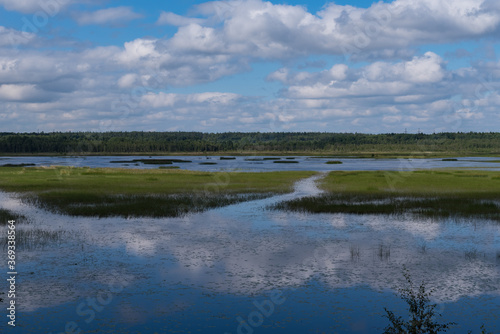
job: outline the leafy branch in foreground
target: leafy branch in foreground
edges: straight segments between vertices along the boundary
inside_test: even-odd
[[[481,333],[479,334],[494,334],[491,332],[487,332],[487,331],[484,324],[482,324],[480,328],[481,329]],[[468,334],[472,334],[472,331],[469,331]]]
[[[435,320],[436,313],[435,310],[437,304],[431,304],[429,297],[433,291],[427,292],[423,282],[417,289],[415,287],[408,270],[404,265],[403,274],[407,283],[407,287],[398,289],[399,295],[409,305],[409,320],[405,321],[401,316],[397,316],[391,311],[384,308],[387,314],[383,316],[388,318],[391,324],[384,329],[384,334],[433,334],[441,332],[445,332],[454,324],[453,322],[441,324]]]

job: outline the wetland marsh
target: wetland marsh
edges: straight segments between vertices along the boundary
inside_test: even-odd
[[[426,199],[451,198],[462,207],[471,199],[487,205],[499,202],[498,172],[469,169],[413,171],[325,171],[321,168],[309,172],[288,170],[304,162],[299,158],[299,164],[269,164],[283,169],[275,172],[219,172],[153,169],[66,167],[7,167],[0,170],[1,217],[21,217],[17,227],[25,247],[19,250],[19,314],[19,333],[64,332],[68,323],[83,332],[124,333],[150,332],[167,333],[287,333],[291,331],[303,333],[381,333],[388,321],[382,317],[385,306],[404,316],[404,305],[393,293],[404,281],[400,270],[405,264],[416,283],[425,280],[443,320],[457,322],[451,333],[478,333],[482,323],[491,332],[500,331],[500,226],[494,210],[486,215],[481,214],[482,207],[475,208],[471,215],[429,215],[406,212],[341,211],[312,213],[306,210],[270,209],[280,204],[312,199],[321,206],[332,204],[317,199],[340,200],[347,204],[367,200],[376,205],[410,196]],[[149,196],[180,196],[184,193],[219,199],[228,196],[231,201],[197,210],[187,203],[182,213],[160,217],[150,214],[131,214],[135,209],[132,202],[118,208],[121,213],[105,216],[64,212],[62,205],[75,208],[80,200],[90,208],[98,207],[104,198],[145,197],[141,205],[148,207]],[[51,197],[65,202],[52,206],[42,203]],[[103,301],[97,305],[98,311],[89,307],[88,298]],[[152,201],[153,206],[177,206],[174,202],[162,203]],[[115,205],[104,201],[103,208]],[[344,168],[345,164],[328,168]]]

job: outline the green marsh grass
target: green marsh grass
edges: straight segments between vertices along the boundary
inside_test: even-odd
[[[381,214],[394,214],[398,215],[411,214],[428,217],[450,217],[483,218],[496,220],[500,221],[500,172],[484,171],[427,170],[411,172],[357,171],[350,172],[338,171],[329,173],[321,182],[319,186],[327,192],[318,196],[306,197],[278,203],[272,207],[276,209],[315,213]]]
[[[77,216],[87,216],[103,218],[116,216],[129,217],[174,217],[183,215],[192,212],[201,212],[207,209],[220,207],[245,201],[264,198],[273,194],[217,194],[207,195],[192,193],[168,195],[117,195],[116,196],[89,194],[85,195],[80,193],[57,193],[41,194],[36,197],[30,196],[24,199],[30,204],[35,205],[56,213],[61,212],[68,215]]]
[[[135,217],[170,217],[244,201],[292,191],[294,183],[300,179],[314,175],[314,172],[298,172],[294,171],[259,173],[213,173],[181,170],[161,169],[80,168],[68,167],[42,167],[38,168],[6,168],[0,170],[0,189],[10,192],[20,193],[23,200],[54,212],[58,212],[72,215],[106,217],[112,216]]]

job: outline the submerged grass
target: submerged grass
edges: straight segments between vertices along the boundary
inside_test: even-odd
[[[345,172],[331,172],[322,182],[319,186],[327,192],[319,196],[305,197],[279,203],[272,207],[275,209],[317,213],[381,214],[394,214],[398,215],[411,214],[428,217],[447,217],[486,218],[500,221],[500,172],[443,170],[431,170],[427,171],[401,172],[367,171]]]
[[[0,208],[0,225],[7,225],[8,221],[13,220],[15,220],[17,222],[26,222],[27,220],[27,218],[26,217],[22,215],[16,214],[8,210]]]
[[[70,232],[61,230],[55,231],[50,231],[42,229],[26,229],[20,228],[16,230],[16,249],[21,250],[31,250],[42,249],[48,246],[52,247],[57,245],[66,240],[71,236]],[[5,237],[0,239],[0,248],[5,249],[7,248],[8,242],[7,237]]]
[[[314,175],[314,172],[289,171],[285,172],[251,173],[212,173],[180,170],[160,169],[81,168],[67,167],[42,167],[38,168],[5,168],[0,170],[0,190],[20,193],[23,200],[54,212],[59,212],[72,215],[106,217],[110,216],[137,217],[147,216],[154,217],[165,217],[176,216],[189,212],[195,212],[252,199],[261,198],[274,194],[289,192],[293,190],[293,184],[299,179]]]

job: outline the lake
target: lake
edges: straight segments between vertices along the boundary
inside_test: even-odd
[[[388,322],[383,316],[385,308],[403,312],[406,306],[394,293],[396,287],[403,287],[402,267],[406,265],[416,283],[425,280],[428,289],[434,289],[433,298],[442,321],[458,322],[450,333],[478,332],[483,322],[490,332],[500,332],[500,224],[496,221],[457,219],[431,219],[374,215],[324,214],[315,215],[268,210],[268,206],[279,201],[320,193],[314,182],[320,175],[298,182],[293,193],[229,206],[179,218],[109,218],[101,219],[70,217],[50,213],[22,203],[12,194],[0,193],[0,206],[28,217],[33,222],[17,226],[18,235],[33,233],[40,236],[36,242],[19,244],[17,263],[17,327],[8,331],[20,333],[156,333],[381,333]],[[278,164],[260,157],[238,157],[234,160],[221,160],[217,157],[164,157],[192,160],[178,165],[186,169],[215,171],[228,170],[255,171],[280,170],[405,170],[423,168],[456,167],[499,169],[500,164],[486,161],[490,158],[461,158],[452,162],[430,159],[393,160],[295,157],[299,164]],[[34,163],[38,165],[61,165],[138,168],[130,163],[109,163],[113,160],[131,161],[140,157],[88,157],[84,158],[16,157],[2,159],[0,163]],[[342,160],[342,165],[325,165],[327,160]],[[198,165],[205,160],[213,160],[218,165]],[[154,165],[139,164],[139,168],[159,168]],[[0,325],[1,330],[7,332],[5,318]],[[6,277],[7,268],[4,260],[1,267]],[[1,234],[6,236],[6,228],[2,227]]]
[[[162,165],[154,164],[150,165],[131,161],[139,159],[174,159],[191,161],[187,163],[174,163],[163,166],[176,166],[182,169],[213,172],[218,171],[249,171],[253,172],[260,171],[298,170],[324,171],[341,170],[388,170],[393,171],[404,170],[444,168],[472,168],[477,169],[500,170],[499,158],[488,157],[461,157],[454,161],[444,161],[440,158],[420,159],[379,159],[326,157],[290,156],[281,157],[275,156],[233,156],[226,160],[229,156],[214,156],[98,156],[73,157],[69,156],[59,156],[57,157],[0,157],[0,165],[11,164],[26,164],[31,163],[37,166],[49,166],[53,165],[62,166],[93,167],[107,167],[155,169]],[[325,164],[331,160],[343,162],[341,164]],[[276,163],[275,161],[288,162],[290,163]],[[206,163],[215,163],[215,165],[206,165]]]

